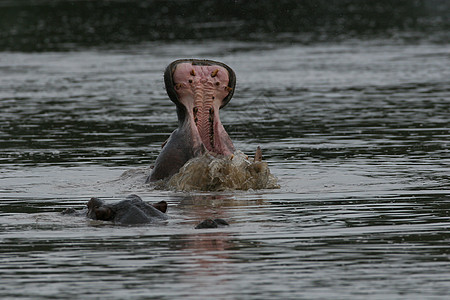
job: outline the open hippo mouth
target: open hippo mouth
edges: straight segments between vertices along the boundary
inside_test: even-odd
[[[234,151],[234,147],[220,120],[219,113],[219,109],[225,106],[230,100],[233,94],[236,81],[236,78],[233,70],[225,64],[209,60],[184,59],[175,61],[167,67],[164,76],[167,93],[172,101],[177,105],[178,117],[181,123],[188,123],[191,128],[190,133],[194,142],[194,147],[199,147],[202,143],[209,152],[222,155],[231,155]]]
[[[219,114],[219,110],[229,102],[233,94],[236,82],[236,78],[233,70],[225,64],[211,60],[181,59],[173,62],[167,67],[164,76],[166,90],[171,100],[176,104],[179,123],[178,127],[170,136],[157,159],[153,170],[146,182],[167,178],[178,172],[181,167],[190,159],[206,152],[211,154],[228,156],[234,153],[235,149],[231,140],[221,122]]]

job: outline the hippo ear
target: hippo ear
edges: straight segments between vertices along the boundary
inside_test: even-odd
[[[99,207],[94,209],[96,217],[97,220],[101,220],[108,221],[112,219],[112,210],[108,207],[102,206],[104,207]]]
[[[92,210],[93,209],[96,207],[100,207],[104,205],[104,202],[100,199],[96,197],[92,197],[88,202],[87,205],[88,209]]]
[[[153,204],[152,203],[153,207],[154,207],[160,211],[164,213],[167,211],[167,206],[168,206],[166,201],[160,201],[160,202]]]

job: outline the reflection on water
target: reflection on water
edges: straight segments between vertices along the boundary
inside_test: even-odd
[[[372,299],[389,298],[446,299],[450,291],[449,255],[450,165],[450,105],[450,52],[446,43],[430,43],[436,36],[406,43],[384,37],[312,44],[278,43],[263,40],[241,41],[159,41],[123,46],[119,43],[108,49],[75,47],[69,52],[3,52],[0,61],[0,293],[1,298],[44,299],[148,298],[289,299]],[[154,189],[144,184],[145,176],[160,151],[160,146],[177,126],[176,110],[163,89],[162,73],[167,64],[179,57],[208,58],[226,62],[235,70],[238,80],[234,98],[221,113],[221,118],[237,149],[251,156],[259,144],[270,169],[279,180],[280,189],[209,192],[179,192]],[[131,193],[136,193],[150,203],[167,200],[169,220],[164,224],[132,227],[93,222],[82,217],[64,216],[59,213],[70,206],[81,210],[93,195],[112,203]],[[195,225],[206,218],[223,218],[231,224],[227,228],[196,230]],[[0,11],[11,11],[14,5],[9,2]],[[82,1],[86,5],[98,6],[100,2]],[[0,27],[8,22],[0,15]],[[123,1],[108,2],[112,7]]]

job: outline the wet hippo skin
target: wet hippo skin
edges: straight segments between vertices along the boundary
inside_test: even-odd
[[[196,229],[217,228],[227,226],[229,225],[229,223],[222,219],[218,218],[216,219],[207,219],[198,224],[195,228]]]
[[[129,225],[136,224],[142,224],[149,223],[160,220],[166,220],[167,216],[165,213],[167,209],[167,202],[162,201],[152,205],[145,202],[137,195],[130,195],[125,200],[112,204],[106,204],[98,198],[91,198],[87,205],[88,209],[87,213],[87,217],[96,220],[111,221],[118,224],[125,224]]]

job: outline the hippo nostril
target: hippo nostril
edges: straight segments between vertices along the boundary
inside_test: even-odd
[[[218,86],[220,85],[220,82],[216,82],[215,85]]]
[[[189,79],[189,83],[192,83],[193,82],[192,79]]]

